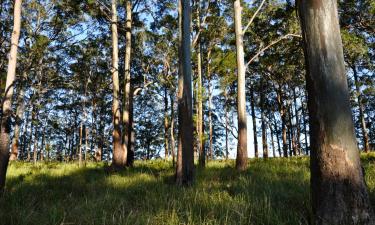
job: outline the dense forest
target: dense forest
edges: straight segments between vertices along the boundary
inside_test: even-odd
[[[102,165],[105,173],[114,174],[137,168],[137,161],[153,162],[166,161],[174,171],[173,178],[178,187],[196,185],[205,168],[210,169],[209,163],[227,162],[238,175],[252,170],[253,157],[265,163],[272,160],[277,164],[289,160],[303,161],[310,157],[312,224],[374,224],[373,199],[374,187],[368,188],[365,171],[359,156],[375,150],[375,76],[374,72],[375,44],[375,2],[370,0],[302,0],[298,1],[248,0],[117,0],[0,0],[0,88],[1,97],[0,192],[7,196],[5,181],[8,166],[26,164],[34,167],[51,163],[77,164],[81,169],[94,163]]]

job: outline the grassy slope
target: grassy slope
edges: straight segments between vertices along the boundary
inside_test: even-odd
[[[54,224],[80,224],[84,225],[95,224],[248,224],[276,224],[281,225],[306,224],[310,216],[309,177],[308,159],[304,158],[290,159],[251,160],[248,172],[239,174],[232,169],[233,162],[211,162],[205,170],[197,171],[197,183],[191,188],[177,188],[172,181],[173,171],[168,163],[160,162],[137,163],[136,168],[127,170],[120,174],[106,174],[103,169],[103,165],[90,164],[83,168],[79,168],[74,164],[60,164],[54,163],[34,165],[25,163],[12,163],[8,173],[7,193],[0,202],[0,224],[33,224],[37,225]],[[366,176],[373,202],[375,207],[375,154],[362,157],[367,172]]]

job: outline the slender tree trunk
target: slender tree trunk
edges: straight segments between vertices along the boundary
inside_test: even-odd
[[[89,130],[87,126],[85,126],[85,131],[84,129],[85,133],[85,150],[84,159],[86,165],[86,161],[89,160],[89,156],[88,145],[88,138]]]
[[[250,87],[250,94],[251,112],[253,128],[253,134],[254,146],[255,158],[257,158],[259,157],[258,148],[257,131],[257,127],[255,111],[255,104],[254,91],[252,87]]]
[[[225,155],[227,161],[229,158],[229,134],[228,130],[229,124],[229,120],[228,103],[228,94],[226,88],[224,92],[225,99],[225,103],[224,107],[225,111]]]
[[[25,92],[24,87],[20,84],[18,88],[19,88],[19,92],[17,96],[17,105],[15,123],[14,134],[12,144],[12,148],[10,158],[11,161],[17,160],[19,155],[19,149],[20,135],[20,131],[22,123],[22,119],[24,111],[25,106],[24,102],[24,98]]]
[[[132,87],[131,88],[131,94],[129,100],[129,125],[130,129],[128,131],[128,140],[127,157],[127,161],[126,165],[129,167],[133,167],[134,166],[135,148],[135,138],[134,119],[134,91]]]
[[[124,93],[123,116],[122,120],[123,126],[123,130],[122,145],[125,156],[125,160],[126,162],[128,157],[129,151],[129,147],[131,136],[132,124],[130,124],[130,103],[132,96],[131,89],[131,61],[132,39],[132,0],[126,0],[125,4],[126,12],[125,30],[126,34],[125,59],[125,72],[124,76],[125,80]]]
[[[38,159],[38,137],[39,139],[38,134],[38,126],[35,126],[34,137],[34,142],[33,155],[33,159],[35,165]],[[38,119],[37,111],[36,113],[35,111],[35,116],[32,117],[36,120],[32,120],[36,122]],[[36,111],[38,110],[34,110]]]
[[[275,116],[274,114],[274,126],[275,134],[277,142],[279,157],[282,157],[282,153],[280,141],[279,134],[279,132]]]
[[[272,150],[274,159],[276,156],[276,154],[274,140],[274,132],[272,127],[272,123],[267,124],[269,125],[270,132],[271,142]]]
[[[307,123],[308,123],[306,118],[307,114],[306,116],[305,104],[303,102],[302,105],[302,111],[303,121],[303,125],[305,140],[304,139],[305,145],[305,151],[306,155],[309,155],[308,137],[307,127]],[[307,100],[307,95],[306,98]]]
[[[166,86],[164,89],[164,136],[165,154],[165,160],[168,160],[169,158],[169,124],[168,107],[168,94]]]
[[[170,94],[171,110],[171,124],[170,131],[171,145],[172,163],[173,167],[175,167],[175,160],[176,162],[175,155],[175,146],[174,129],[175,122],[174,115],[174,99],[173,94]]]
[[[362,100],[362,94],[360,90],[359,80],[358,77],[358,73],[355,64],[353,64],[352,67],[355,84],[356,91],[358,104],[359,110],[359,120],[361,125],[362,135],[363,141],[362,139],[363,148],[364,152],[368,153],[370,151],[369,138],[366,125],[364,114],[364,108]]]
[[[213,152],[213,130],[212,111],[212,86],[211,71],[210,62],[212,50],[211,48],[208,48],[207,53],[207,66],[206,64],[207,69],[208,89],[208,113],[209,133],[209,147],[208,151],[209,159],[212,160],[213,158],[214,153]],[[203,127],[202,128],[204,131]]]
[[[203,116],[203,95],[202,74],[202,65],[201,44],[201,39],[199,35],[197,45],[197,69],[198,75],[197,86],[198,84],[197,90],[198,112],[198,136],[199,158],[199,164],[201,167],[205,167],[206,159],[205,145],[204,141]],[[201,28],[201,24],[200,11],[201,4],[200,6],[201,1],[197,0],[196,3],[197,4],[196,9],[197,22],[197,26],[198,32]]]
[[[28,110],[25,117],[25,121],[24,130],[21,137],[22,137],[22,150],[20,158],[23,160],[25,160],[27,156],[27,148],[28,142],[27,137],[27,133],[29,122],[29,113]]]
[[[297,103],[297,98],[296,91],[297,90],[293,89],[293,93],[294,103],[295,110],[296,126],[295,124],[296,129],[295,140],[295,144],[298,155],[301,155],[300,135],[301,131],[300,126],[300,120]]]
[[[31,151],[32,137],[34,125],[33,123],[34,119],[33,115],[34,115],[35,106],[32,106],[31,116],[30,127],[30,131],[28,140],[27,153],[27,162],[30,162],[31,158]]]
[[[113,155],[112,168],[116,170],[120,170],[125,167],[126,159],[125,149],[123,147],[121,140],[121,129],[120,125],[121,117],[120,103],[119,98],[120,98],[119,89],[119,75],[118,66],[119,62],[118,53],[118,45],[117,8],[117,0],[112,0],[112,19],[111,23],[112,37],[112,68],[113,90],[113,104],[112,108],[113,118]]]
[[[6,81],[5,90],[2,108],[2,112],[0,128],[0,189],[0,193],[2,193],[4,189],[5,185],[6,175],[9,159],[10,137],[11,127],[12,105],[12,101],[14,86],[16,75],[17,55],[19,40],[21,25],[21,16],[22,0],[14,0],[14,23],[12,35],[11,40],[11,47],[9,55],[9,61]]]
[[[371,206],[362,170],[357,143],[355,137],[349,98],[349,94],[345,70],[342,43],[340,32],[336,0],[307,0],[300,2],[299,11],[304,42],[307,73],[307,89],[309,94],[308,105],[310,118],[311,158],[311,176],[312,202],[315,224],[324,225],[359,224],[364,225],[375,224],[375,218]]]
[[[245,82],[246,84],[245,75],[244,50],[243,41],[242,18],[241,14],[242,8],[240,4],[241,0],[236,0],[234,3],[234,9],[235,19],[234,17],[235,25],[236,40],[237,56],[237,64],[238,86],[237,95],[238,125],[238,142],[236,164],[236,168],[238,171],[242,171],[246,170],[247,166],[248,157],[247,148],[247,126],[246,107],[246,103]]]
[[[263,156],[264,160],[268,158],[268,148],[267,131],[267,124],[265,112],[265,106],[266,108],[265,99],[265,91],[264,89],[265,85],[265,81],[263,77],[262,76],[261,86],[262,84],[262,89],[260,95],[261,116],[261,120],[262,138]]]
[[[279,107],[281,120],[282,124],[281,125],[282,133],[283,151],[283,157],[288,157],[288,152],[287,135],[286,118],[286,112],[285,107],[282,101],[283,101],[282,97],[281,88],[277,94],[277,96]]]
[[[79,132],[79,144],[78,151],[79,163],[79,167],[83,166],[82,165],[82,147],[83,131],[83,124],[81,121]]]
[[[292,106],[291,104],[288,108],[288,118],[289,132],[289,136],[290,150],[293,156],[296,156],[297,154],[297,150],[295,140],[295,133],[293,124],[292,119],[293,118],[292,111]]]
[[[192,71],[191,62],[191,40],[190,36],[191,32],[191,8],[190,1],[179,0],[180,24],[180,43],[179,52],[180,60],[179,64],[178,107],[179,133],[178,139],[179,139],[179,155],[177,163],[176,178],[176,183],[182,185],[188,185],[192,184],[194,177],[194,163],[193,140],[192,98],[192,80],[191,75]]]
[[[40,151],[40,161],[44,161],[44,154],[45,140],[45,133],[43,129],[42,137],[42,141]]]

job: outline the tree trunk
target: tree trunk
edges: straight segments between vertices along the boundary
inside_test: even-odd
[[[227,89],[225,89],[224,93],[225,99],[225,103],[224,107],[225,111],[225,155],[226,153],[225,158],[227,161],[229,158],[229,134],[228,130],[229,122],[228,102],[228,96]]]
[[[17,160],[19,155],[19,149],[20,131],[22,123],[22,119],[24,111],[25,106],[24,102],[24,98],[25,92],[24,87],[21,85],[20,80],[19,85],[19,92],[17,96],[17,105],[15,123],[14,133],[10,158],[11,161]]]
[[[264,89],[265,85],[265,81],[263,77],[261,78],[262,80],[262,89],[260,94],[260,98],[261,116],[261,120],[262,138],[263,156],[264,160],[268,158],[268,149],[267,130],[267,124],[265,112],[265,98],[264,94],[265,90]]]
[[[21,12],[22,0],[16,0],[14,4],[14,23],[12,35],[11,40],[11,47],[9,55],[9,61],[6,82],[4,97],[2,108],[2,112],[0,128],[0,179],[0,193],[2,193],[4,189],[5,185],[6,175],[9,159],[10,136],[11,128],[12,105],[12,101],[14,86],[16,75],[17,55],[19,40],[21,25]]]
[[[276,153],[274,141],[274,132],[272,127],[272,123],[269,123],[270,135],[271,139],[271,143],[273,155],[274,159],[276,157]]]
[[[120,98],[119,89],[119,75],[118,66],[119,62],[118,53],[118,45],[117,8],[117,0],[112,0],[112,19],[111,23],[112,39],[112,67],[113,91],[113,104],[112,108],[113,118],[113,155],[112,168],[116,170],[120,170],[125,167],[126,159],[125,149],[123,147],[121,140],[121,129],[120,125],[121,117],[120,105],[119,96]]]
[[[45,133],[43,129],[42,137],[42,141],[40,151],[40,161],[44,161],[44,152],[45,138]]]
[[[194,177],[194,163],[193,140],[192,98],[192,80],[191,75],[192,71],[191,64],[191,41],[190,37],[191,31],[191,10],[190,1],[179,0],[180,30],[180,37],[179,56],[180,60],[179,65],[178,99],[178,110],[179,132],[179,148],[178,152],[180,153],[178,158],[176,174],[176,183],[180,185],[188,185],[192,184]]]
[[[126,34],[125,59],[125,72],[124,76],[125,80],[124,92],[123,117],[122,119],[123,129],[122,145],[125,156],[125,160],[127,161],[128,155],[128,150],[131,137],[131,130],[132,128],[130,122],[130,102],[132,97],[131,88],[131,61],[132,39],[132,0],[126,0],[125,4],[126,12],[125,30]]]
[[[366,124],[364,114],[364,108],[362,100],[362,94],[360,90],[360,88],[357,70],[355,65],[353,63],[352,67],[355,84],[356,91],[358,104],[359,110],[359,120],[361,125],[362,135],[363,141],[362,139],[363,148],[364,152],[368,153],[370,150],[369,139]]]
[[[79,163],[79,167],[83,166],[82,165],[82,147],[83,131],[83,124],[81,120],[81,122],[79,132],[79,144],[78,151]]]
[[[168,160],[169,158],[169,129],[169,125],[168,108],[168,94],[166,86],[164,89],[164,138],[165,156],[165,160]]]
[[[295,145],[298,155],[301,155],[300,134],[301,133],[300,128],[300,120],[297,103],[297,97],[295,87],[293,90],[294,105],[295,109],[295,114],[296,122],[295,126],[296,128],[295,141]]]
[[[211,48],[209,48],[207,52],[207,69],[208,87],[208,111],[209,129],[209,157],[212,161],[213,157],[213,131],[212,112],[212,85],[210,64],[211,52]]]
[[[129,100],[129,121],[128,140],[127,157],[127,161],[126,165],[129,167],[133,167],[134,166],[135,148],[135,138],[134,119],[134,91],[132,87],[131,88],[131,94]]]
[[[197,88],[198,116],[197,121],[198,119],[198,129],[197,127],[198,133],[198,138],[199,160],[199,166],[204,167],[205,167],[206,160],[206,156],[204,139],[203,118],[203,95],[202,74],[202,65],[201,44],[201,40],[200,35],[199,35],[197,43],[197,74],[198,72]],[[201,28],[200,7],[200,0],[199,0],[197,1],[196,2],[197,6],[196,6],[197,25],[197,34]]]
[[[246,170],[247,166],[248,153],[247,152],[247,126],[246,107],[246,103],[245,82],[246,84],[245,75],[244,50],[243,41],[242,18],[241,14],[242,8],[240,4],[240,0],[236,0],[234,3],[235,25],[236,42],[237,62],[238,88],[237,92],[238,96],[237,95],[238,125],[238,142],[236,164],[236,168],[238,171],[242,171]]]
[[[286,118],[286,112],[285,107],[283,103],[281,88],[280,89],[278,93],[277,91],[277,96],[279,107],[280,114],[281,120],[282,137],[283,147],[283,157],[288,157],[288,152],[287,135]]]
[[[172,162],[173,168],[175,165],[175,146],[174,129],[175,122],[174,113],[174,99],[173,94],[170,94],[171,110],[171,119],[170,130],[171,146]]]
[[[259,157],[258,148],[257,131],[256,117],[255,112],[255,104],[254,91],[252,87],[250,87],[250,96],[251,112],[253,128],[253,134],[254,146],[255,158],[257,158]]]
[[[310,118],[311,158],[311,174],[312,202],[315,224],[323,225],[360,224],[375,224],[375,218],[372,211],[361,165],[358,148],[355,137],[349,98],[349,94],[345,70],[342,43],[340,32],[336,0],[308,0],[300,2],[299,12],[303,34],[307,74],[307,89],[309,94],[308,105]]]

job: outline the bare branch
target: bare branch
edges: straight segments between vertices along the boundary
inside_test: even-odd
[[[244,27],[243,34],[245,34],[252,23],[256,17],[257,15],[260,11],[264,4],[266,0],[263,0],[259,6],[257,10],[254,14],[245,28]]]
[[[258,53],[251,58],[248,62],[245,67],[247,69],[250,64],[257,58],[258,58],[260,54],[261,54],[270,48],[274,45],[285,39],[287,39],[289,37],[295,37],[302,38],[302,36],[301,35],[293,34],[288,34],[286,35],[285,35],[274,41],[273,41],[268,45],[259,51],[258,52]]]

